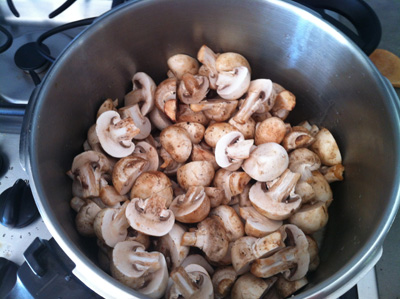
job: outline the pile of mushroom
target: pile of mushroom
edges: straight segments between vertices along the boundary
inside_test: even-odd
[[[77,155],[68,174],[73,179],[71,207],[76,211],[76,225],[79,233],[87,237],[96,237],[99,250],[99,265],[120,282],[151,298],[256,298],[273,291],[281,297],[288,297],[307,284],[306,274],[319,266],[318,245],[312,236],[325,227],[328,220],[328,208],[333,199],[330,183],[342,180],[344,169],[339,148],[331,132],[306,121],[294,126],[284,121],[297,102],[294,94],[268,79],[252,79],[250,65],[242,55],[230,52],[217,54],[205,45],[200,48],[196,59],[184,54],[177,54],[168,59],[168,78],[156,85],[149,75],[142,72],[137,73],[132,77],[133,89],[125,97],[122,107],[117,100],[107,99],[98,110],[96,123],[88,130],[83,153]]]

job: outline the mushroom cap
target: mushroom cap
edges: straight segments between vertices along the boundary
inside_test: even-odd
[[[275,231],[281,227],[283,223],[281,220],[272,220],[265,217],[259,213],[257,211],[254,207],[240,207],[240,216],[246,220],[245,231],[246,235],[260,238],[265,236]]]
[[[146,252],[142,244],[134,241],[123,241],[116,245],[112,253],[111,272],[112,276],[124,284],[152,298],[161,298],[166,289],[168,281],[168,272],[164,256],[158,252]]]
[[[235,121],[233,116],[228,122],[230,124],[242,133],[245,139],[254,139],[255,137],[256,124],[255,120],[251,117],[243,124],[241,124]]]
[[[250,268],[250,263],[257,258],[254,256],[252,248],[257,239],[255,237],[247,236],[243,236],[235,241],[231,249],[232,264],[234,268],[238,275],[248,272]]]
[[[96,118],[98,118],[103,112],[111,110],[117,111],[116,107],[118,103],[118,100],[116,100],[116,104],[111,98],[109,98],[105,100],[99,108],[97,114]]]
[[[146,115],[153,109],[155,100],[154,99],[155,95],[156,85],[152,78],[147,74],[143,72],[136,72],[132,78],[133,87],[131,92],[126,95],[124,99],[126,107],[127,106],[138,104],[142,102],[141,107],[141,113],[144,117]]]
[[[177,180],[180,186],[186,190],[191,186],[209,186],[212,181],[214,177],[215,172],[212,163],[207,161],[192,161],[180,167],[177,172]]]
[[[182,128],[185,129],[188,134],[190,139],[193,144],[199,144],[202,140],[204,136],[205,131],[205,127],[202,124],[194,122],[179,122],[174,125]]]
[[[127,106],[120,108],[118,111],[123,119],[130,117],[133,121],[135,125],[139,128],[140,132],[134,136],[133,135],[133,139],[138,140],[142,140],[146,138],[150,135],[151,131],[151,124],[149,119],[143,115],[140,109],[138,104],[134,104],[136,105]]]
[[[234,68],[230,71],[224,71],[218,73],[218,78],[216,83],[217,87],[217,92],[220,97],[229,100],[234,100],[239,99],[242,95],[246,93],[250,85],[250,73],[248,68],[244,66],[239,66]]]
[[[224,122],[219,122],[221,123],[216,123],[209,125],[205,131],[204,139],[205,141],[210,147],[215,148],[218,141],[221,137],[233,131],[238,131],[238,130],[228,123]]]
[[[213,275],[214,271],[214,269],[209,263],[202,255],[198,254],[190,254],[184,259],[181,265],[182,267],[187,268],[185,267],[193,264],[201,266],[202,268],[206,270],[207,273],[211,276]]]
[[[287,133],[282,142],[282,146],[288,151],[303,147],[307,147],[311,145],[315,140],[315,139],[307,129],[303,127],[299,126],[294,126],[289,133]]]
[[[157,129],[161,131],[162,130],[173,124],[168,116],[163,112],[162,112],[158,109],[154,109],[150,112],[149,116],[152,125],[154,125]]]
[[[157,151],[155,147],[144,141],[139,141],[136,145],[134,152],[134,154],[141,157],[145,159],[149,162],[148,171],[157,171],[159,167],[159,156]]]
[[[325,202],[317,202],[316,204],[310,205],[306,205],[304,206],[289,218],[289,223],[293,224],[300,228],[305,234],[312,234],[321,229],[327,224],[329,218],[327,208]]]
[[[208,125],[209,121],[202,111],[196,112],[195,112],[191,109],[189,105],[181,103],[179,103],[178,108],[176,121],[179,122],[192,122],[199,123],[205,126]]]
[[[294,173],[287,169],[272,186],[271,185],[267,191],[262,182],[258,182],[251,187],[249,193],[249,197],[255,209],[261,214],[268,218],[275,220],[283,220],[288,218],[300,207],[301,199],[298,195],[294,194],[294,189],[300,177],[300,174]]]
[[[301,173],[301,180],[306,180],[312,176],[311,172],[320,168],[321,164],[320,159],[317,154],[306,148],[300,148],[296,149],[289,154],[289,168],[292,172]]]
[[[323,165],[331,166],[342,163],[342,159],[340,151],[335,139],[329,130],[325,128],[321,128],[315,137],[315,142],[311,145],[310,149],[316,153],[320,158]]]
[[[286,134],[286,127],[284,122],[280,118],[274,117],[270,117],[258,124],[257,124],[255,132],[255,145],[259,145],[264,143],[273,142],[280,144],[285,136]]]
[[[210,48],[205,45],[203,45],[199,50],[197,55],[197,59],[203,64],[199,69],[199,74],[205,75],[208,77],[210,84],[210,88],[215,90],[217,87],[216,83],[218,76],[218,72],[216,69],[216,62],[217,54],[214,53]]]
[[[188,256],[190,247],[181,245],[181,241],[182,237],[186,230],[181,224],[175,223],[169,233],[159,238],[156,242],[156,249],[166,257],[166,261],[169,269],[172,270],[181,265],[184,260]]]
[[[208,197],[205,192],[204,187],[200,186],[192,186],[187,189],[186,194],[177,196],[172,202],[169,208],[174,213],[176,220],[177,220],[183,223],[196,223],[201,221],[205,219],[208,215],[210,211],[210,201]]]
[[[212,280],[214,291],[215,298],[223,298],[228,296],[233,285],[236,280],[237,276],[236,272],[232,266],[228,266],[226,267],[222,267],[217,269],[214,274],[212,278]]]
[[[231,299],[241,299],[245,298],[250,299],[254,299],[261,298],[262,296],[270,286],[266,280],[257,277],[250,273],[246,273],[238,278],[235,283],[232,289],[231,294]]]
[[[317,170],[314,171],[312,171],[312,177],[308,178],[306,182],[311,185],[311,186],[314,191],[314,197],[311,201],[320,201],[326,203],[326,204],[328,208],[333,199],[333,195],[332,190],[329,184],[323,175]]]
[[[211,162],[215,171],[219,169],[220,168],[215,159],[215,157],[214,153],[210,150],[207,149],[202,146],[197,144],[193,144],[192,152],[191,156],[191,160],[194,161],[207,161]]]
[[[91,237],[95,236],[95,232],[93,226],[96,215],[101,211],[101,208],[91,200],[87,200],[84,204],[79,210],[76,216],[75,220],[76,228],[79,234],[83,236]]]
[[[243,170],[251,177],[256,180],[260,182],[272,181],[278,177],[287,169],[289,162],[289,158],[287,153],[285,149],[280,145],[276,143],[270,142],[259,145],[256,149],[252,151],[249,158],[245,160],[242,166]]]
[[[189,135],[185,129],[181,127],[177,126],[171,126],[166,128],[161,132],[160,137],[160,142],[163,147],[171,156],[176,162],[182,163],[186,161],[189,157],[191,153],[192,147],[192,143]]]
[[[232,52],[224,52],[226,53],[221,53],[217,58],[215,62],[215,65],[218,72],[231,71],[236,67],[242,66],[247,67],[251,74],[251,70],[250,65],[246,58],[240,54]]]
[[[239,216],[232,207],[225,205],[221,205],[211,210],[210,216],[218,216],[221,220],[226,232],[229,242],[235,241],[244,235],[244,226]]]
[[[131,227],[136,230],[151,236],[162,236],[167,234],[172,228],[175,222],[175,218],[173,212],[165,208],[165,199],[157,195],[155,195],[145,200],[145,201],[139,198],[133,198],[126,208],[126,217]]]
[[[103,113],[99,116],[96,122],[96,132],[102,147],[106,153],[114,157],[118,158],[125,157],[131,154],[136,146],[134,144],[131,139],[141,131],[135,126],[133,119],[129,117],[122,120],[118,112],[110,110]]]
[[[168,66],[174,75],[178,80],[181,80],[184,74],[188,73],[193,75],[197,74],[199,69],[199,65],[198,61],[194,58],[188,55],[184,54],[177,54],[172,56],[167,60],[167,62]]]
[[[147,171],[138,176],[133,185],[130,194],[130,198],[137,198],[146,199],[154,195],[157,195],[166,199],[166,206],[169,207],[173,199],[173,193],[172,184],[169,178],[163,173],[159,171]]]
[[[198,103],[203,100],[206,96],[208,92],[209,88],[209,82],[206,76],[197,75],[193,75],[189,73],[187,73],[182,76],[182,79],[179,84],[177,92],[179,98],[183,103],[188,104]]]
[[[148,161],[142,158],[135,156],[129,156],[121,159],[115,164],[113,171],[112,178],[112,182],[114,187],[119,193],[121,195],[127,194],[131,189],[135,181],[139,175],[147,170],[149,165]]]
[[[238,105],[238,101],[234,100],[229,100],[217,98],[213,99],[204,100],[197,104],[191,104],[190,107],[193,111],[202,111],[208,119],[213,120],[217,122],[222,122],[228,120],[233,114],[235,112]]]

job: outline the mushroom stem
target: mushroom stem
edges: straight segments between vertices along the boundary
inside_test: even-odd
[[[157,252],[147,252],[143,250],[145,249],[139,248],[138,248],[135,253],[131,254],[129,257],[129,261],[132,262],[132,266],[136,268],[136,270],[145,272],[150,273],[152,273],[160,269],[161,267],[159,259],[159,253]]]
[[[296,260],[297,248],[292,247],[288,247],[281,250],[278,255],[272,255],[271,257],[255,260],[251,268],[251,273],[258,277],[267,278],[276,274],[284,272],[296,266]]]
[[[233,143],[226,148],[226,153],[229,158],[233,160],[233,162],[236,162],[240,160],[246,159],[249,157],[251,149],[254,143],[253,139],[249,140],[241,140]]]
[[[197,292],[199,291],[199,287],[197,285],[189,275],[182,267],[179,267],[172,271],[170,275],[172,280],[174,281],[176,288],[178,288],[183,298],[189,298]]]

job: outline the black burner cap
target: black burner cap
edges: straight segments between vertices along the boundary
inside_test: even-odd
[[[47,65],[48,61],[40,54],[38,50],[35,42],[31,42],[21,46],[16,52],[14,56],[14,60],[16,65],[21,69],[25,71],[33,71],[38,70],[42,68]],[[44,51],[48,54],[50,54],[50,50],[47,46],[43,44],[42,46]]]
[[[5,190],[0,196],[0,223],[6,227],[15,228],[20,228],[24,227],[28,225],[38,218],[40,214],[37,209],[29,184],[20,179],[15,182],[13,186]]]

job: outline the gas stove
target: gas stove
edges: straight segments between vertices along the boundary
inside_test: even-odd
[[[100,0],[73,1],[57,0],[17,0],[11,1],[0,1],[0,142],[0,193],[11,187],[19,179],[28,182],[28,177],[20,163],[19,144],[19,137],[26,105],[37,84],[42,80],[52,62],[74,38],[95,18],[124,1]],[[56,284],[61,292],[69,289],[59,285],[60,281],[64,281],[62,285],[68,284],[82,290],[86,297],[97,297],[94,293],[75,280],[69,268],[68,259],[57,246],[40,217],[33,219],[28,226],[21,228],[11,228],[0,225],[0,258],[5,258],[16,264],[13,270],[20,268],[26,280],[34,280],[27,273],[31,269],[36,276],[41,274],[52,279],[44,289],[39,290],[31,285],[27,288],[35,298],[37,293],[43,297],[56,296],[61,298],[64,293],[56,293]],[[399,296],[400,264],[395,248],[399,241],[400,220],[398,216],[383,247],[383,257],[379,253],[371,263],[372,269],[366,269],[363,274],[350,284],[359,283],[341,298],[391,298],[395,295]],[[367,2],[376,12],[381,20],[383,32],[382,40],[379,46],[400,55],[400,41],[397,36],[400,17],[396,12],[400,10],[400,3],[389,0],[368,0]],[[33,251],[38,249],[42,252],[52,252],[51,257],[65,261],[62,272],[41,273]],[[42,41],[39,54],[36,43],[38,39]],[[56,34],[48,30],[61,29],[66,29]],[[0,273],[0,282],[5,282],[4,277]],[[74,28],[71,24],[80,26]],[[399,97],[400,91],[396,90]],[[396,257],[398,262],[393,262]],[[11,38],[12,43],[7,42]],[[3,297],[0,289],[0,297]],[[51,262],[51,258],[46,258]],[[51,264],[51,268],[56,266]]]

